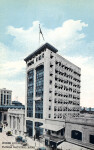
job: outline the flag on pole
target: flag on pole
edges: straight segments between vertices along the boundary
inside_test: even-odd
[[[44,41],[45,41],[42,31],[40,27],[40,23],[39,25],[39,43],[40,41],[40,34],[41,34]]]

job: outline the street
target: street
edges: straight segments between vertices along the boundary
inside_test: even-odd
[[[38,142],[39,141],[35,141],[28,137],[27,138],[27,146],[23,146],[21,143],[17,143],[15,140],[15,136],[8,136],[7,137],[6,132],[2,132],[1,134],[0,132],[0,150],[13,150],[11,149],[16,150],[25,150],[29,149],[32,150],[37,149],[41,146],[42,148],[43,144]]]

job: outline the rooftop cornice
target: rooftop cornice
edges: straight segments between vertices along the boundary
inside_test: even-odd
[[[28,61],[29,59],[33,57],[39,53],[43,50],[47,48],[53,52],[55,53],[59,51],[54,47],[48,43],[45,43],[45,44],[41,46],[36,50],[24,59],[24,61]]]

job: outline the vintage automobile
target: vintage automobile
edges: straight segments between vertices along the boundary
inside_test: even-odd
[[[15,142],[22,142],[23,138],[22,136],[17,136],[15,140],[17,141]]]
[[[12,135],[11,131],[7,131],[6,134],[8,136],[12,136]]]
[[[24,146],[28,145],[27,144],[27,140],[25,138],[24,140],[22,136],[17,136],[15,140],[17,141],[15,142],[19,142]]]

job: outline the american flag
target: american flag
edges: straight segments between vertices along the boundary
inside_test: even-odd
[[[42,36],[43,40],[45,40],[41,29],[40,24],[39,25],[39,41],[40,39],[40,33]]]

